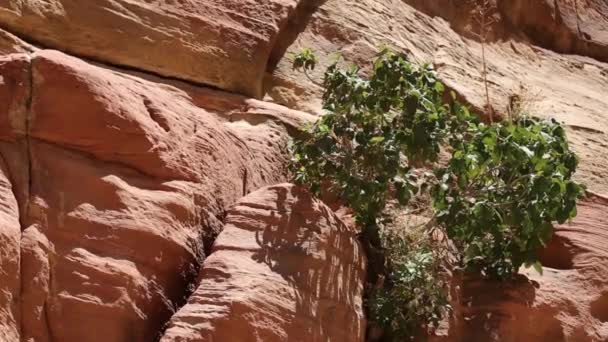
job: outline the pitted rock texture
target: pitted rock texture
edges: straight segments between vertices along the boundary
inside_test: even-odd
[[[216,241],[211,255],[205,260],[200,276],[200,285],[188,302],[171,320],[162,342],[184,342],[223,341],[246,342],[300,341],[304,342],[337,341],[364,341],[365,323],[362,308],[363,280],[365,276],[365,257],[356,237],[356,230],[344,224],[330,208],[312,197],[306,190],[289,183],[261,189],[239,200],[228,212],[224,229]]]
[[[283,124],[279,118],[286,117],[292,122],[306,122],[307,115],[278,106],[233,95],[180,84],[168,85],[153,77],[149,80],[95,66],[56,51],[41,50],[30,55],[16,54],[0,58],[2,113],[0,120],[0,153],[3,157],[0,199],[2,210],[0,266],[0,324],[3,341],[17,341],[20,326],[22,341],[152,341],[158,338],[164,324],[186,300],[208,246],[221,228],[221,218],[226,207],[254,189],[285,180],[285,148],[289,123]]]
[[[19,35],[48,47],[91,58],[104,62],[127,66],[171,77],[192,81],[251,96],[259,96],[261,92],[262,78],[275,41],[281,29],[295,10],[299,0],[222,0],[153,1],[137,0],[35,0],[29,1],[5,0],[0,2],[0,25]]]

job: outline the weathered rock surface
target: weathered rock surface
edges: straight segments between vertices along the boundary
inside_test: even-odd
[[[493,0],[489,2],[496,7],[490,9],[487,19],[493,22],[485,37],[491,41],[515,38],[519,40],[529,40],[536,45],[559,52],[588,56],[608,63],[608,4],[601,0]],[[439,16],[449,21],[452,28],[458,32],[470,38],[480,33],[479,25],[472,13],[474,6],[474,1],[465,2],[456,0],[406,0],[406,2],[423,12],[435,16]]]
[[[356,231],[342,222],[333,211],[298,186],[282,184],[259,190],[241,199],[228,212],[224,229],[216,241],[211,256],[205,260],[201,273],[200,285],[188,302],[172,319],[162,342],[183,341],[197,342],[208,341],[263,342],[282,341],[364,341],[365,327],[362,308],[363,280],[365,276],[365,257],[356,237]]]
[[[0,161],[0,340],[8,342],[16,342],[20,341],[19,329],[19,319],[20,307],[19,303],[20,281],[20,244],[21,232],[19,220],[19,212],[17,202],[13,192],[12,185],[9,178],[9,174],[4,161]]]
[[[9,55],[0,59],[2,112],[0,119],[0,152],[6,162],[6,175],[0,178],[2,213],[0,265],[0,327],[7,326],[6,341],[18,340],[17,327],[21,326],[21,341],[152,341],[157,338],[162,326],[186,299],[204,256],[205,241],[210,243],[221,227],[220,219],[226,207],[253,189],[283,181],[287,127],[279,119],[284,116],[296,123],[307,119],[304,114],[234,95],[183,85],[177,87],[97,67],[55,51],[42,50],[30,55]]]
[[[20,39],[12,34],[4,30],[0,29],[0,54],[20,53],[27,53],[32,52],[36,50],[36,48]]]
[[[0,25],[12,32],[52,48],[114,64],[128,66],[162,75],[193,81],[252,96],[259,96],[261,92],[262,78],[275,41],[280,31],[294,11],[299,0],[223,0],[152,1],[136,0],[35,0],[31,1],[5,0],[0,2]]]
[[[498,4],[500,11],[507,22],[514,27],[518,28],[532,38],[534,42],[542,46],[559,52],[589,56],[608,63],[608,2],[601,0],[500,0]]]

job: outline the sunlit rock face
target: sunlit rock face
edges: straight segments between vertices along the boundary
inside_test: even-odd
[[[270,53],[278,36],[298,4],[300,0],[187,0],[183,1],[111,0],[35,0],[31,1],[8,0],[0,2],[0,24],[14,33],[48,47],[100,61],[212,86],[252,96],[260,96],[262,79]]]
[[[481,75],[482,51],[471,6],[452,0],[187,0],[183,1],[105,0],[0,0],[0,102],[0,341],[29,341],[358,341],[366,338],[361,296],[366,262],[352,230],[334,213],[303,190],[287,183],[287,146],[290,135],[321,112],[322,89],[292,68],[290,54],[306,46],[315,49],[320,61],[311,76],[318,84],[336,52],[367,71],[380,46],[388,45],[416,61],[433,63],[443,81],[477,112],[487,104]],[[570,224],[563,225],[542,255],[546,267],[543,277],[527,271],[512,285],[465,280],[454,295],[454,312],[436,338],[448,341],[608,341],[606,285],[608,182],[608,5],[603,0],[496,0],[485,48],[491,106],[502,115],[512,94],[532,89],[535,115],[562,120],[581,161],[577,177],[594,195],[580,203],[579,216]]]

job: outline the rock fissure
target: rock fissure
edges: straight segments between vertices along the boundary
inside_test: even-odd
[[[19,302],[19,327],[20,339],[25,333],[25,328],[23,324],[24,309],[22,307],[23,288],[24,289],[22,269],[23,265],[22,260],[22,248],[23,232],[29,223],[25,220],[29,214],[29,208],[31,196],[32,182],[32,153],[30,147],[30,126],[31,110],[32,106],[34,89],[33,78],[33,61],[30,57],[27,66],[27,92],[25,105],[24,122],[25,129],[24,134],[26,161],[27,165],[26,169],[27,175],[26,187],[27,187],[24,200],[26,202],[19,205],[20,209],[19,219],[21,228],[21,233],[19,238],[20,244],[19,243],[20,264],[19,271],[20,285],[18,298]],[[14,194],[18,202],[21,196]],[[13,179],[12,183],[14,187],[16,184]],[[45,310],[46,312],[46,303]],[[48,329],[48,321],[47,326]]]
[[[215,243],[213,251],[206,259],[201,270],[200,284],[185,306],[173,316],[161,342],[242,341],[364,341],[365,321],[362,310],[363,278],[365,274],[365,260],[353,227],[347,227],[336,214],[304,189],[290,184],[280,184],[259,189],[240,199],[227,214],[223,229]],[[263,213],[252,213],[245,209],[253,203],[266,209]],[[258,228],[243,227],[246,222]],[[332,245],[323,245],[330,240]]]
[[[288,48],[293,44],[300,34],[305,30],[314,14],[326,0],[306,0],[299,2],[294,12],[279,31],[279,33],[271,48],[265,71],[272,73],[281,59],[285,56]]]
[[[30,204],[32,191],[33,181],[32,169],[33,161],[33,154],[31,146],[31,132],[30,132],[33,114],[32,109],[32,105],[34,101],[34,63],[35,59],[30,58],[30,62],[28,64],[28,68],[27,81],[29,86],[29,90],[26,102],[25,115],[25,136],[27,172],[27,191],[24,214],[29,215]],[[22,231],[26,228],[22,226]]]

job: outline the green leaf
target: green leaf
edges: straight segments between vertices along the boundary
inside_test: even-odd
[[[377,144],[378,144],[384,141],[385,139],[385,138],[381,136],[377,136],[370,139],[370,143],[374,145]]]
[[[543,273],[543,267],[541,262],[539,261],[537,261],[532,264],[532,265],[536,272],[540,274],[542,277]]]
[[[440,82],[436,82],[435,85],[435,90],[439,93],[443,94],[445,92],[445,88],[443,84]]]

